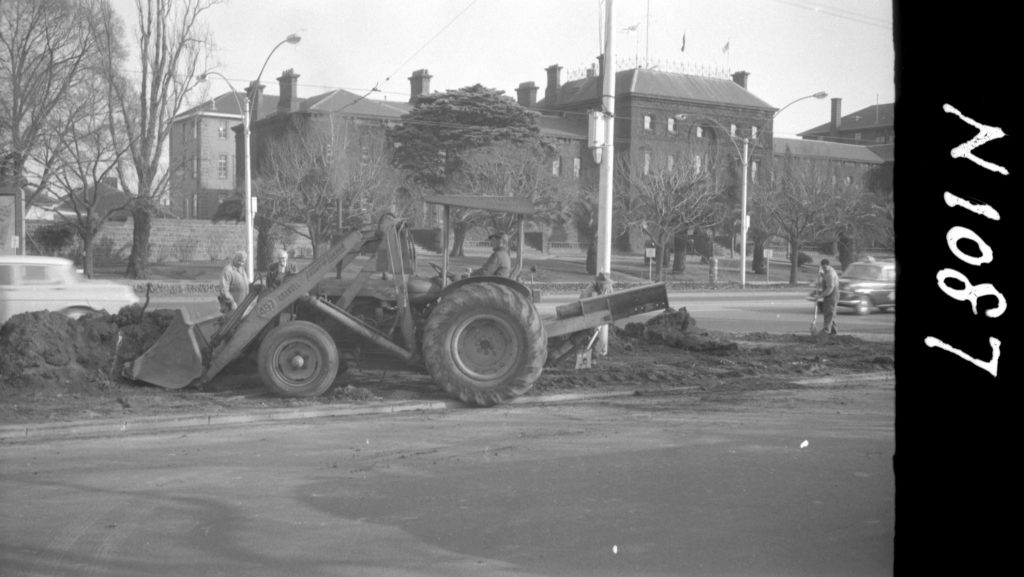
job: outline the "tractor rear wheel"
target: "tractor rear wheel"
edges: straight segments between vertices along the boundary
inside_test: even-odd
[[[428,371],[435,382],[446,391],[464,402],[481,406],[489,406],[514,398],[528,391],[542,372],[547,353],[547,339],[539,313],[528,299],[511,288],[496,283],[482,282],[464,286],[443,297],[431,313],[423,330],[423,355]]]
[[[320,395],[332,385],[338,373],[340,363],[337,346],[329,334],[322,328],[314,323],[303,321],[289,321],[268,332],[260,344],[257,364],[262,381],[267,388],[279,395],[289,397],[311,397]]]

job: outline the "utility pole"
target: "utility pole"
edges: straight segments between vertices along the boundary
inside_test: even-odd
[[[614,59],[614,49],[613,0],[605,0],[606,7],[605,30],[605,46],[602,64],[603,85],[602,90],[602,109],[605,133],[604,147],[600,169],[598,209],[597,251],[597,271],[611,279],[611,243],[613,192],[612,188],[615,158],[614,153],[615,70]],[[598,355],[606,355],[608,343],[608,325],[600,327],[597,349]]]

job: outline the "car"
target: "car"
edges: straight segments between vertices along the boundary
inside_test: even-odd
[[[839,294],[838,307],[853,308],[857,314],[866,314],[875,309],[886,311],[895,309],[896,273],[896,262],[889,260],[867,260],[855,262],[849,265],[839,278]],[[817,300],[817,291],[813,291],[808,297],[809,300]]]
[[[18,256],[0,256],[0,326],[17,313],[48,310],[62,313],[74,318],[96,311],[118,312],[122,307],[138,303],[140,300],[129,285],[86,279],[76,270],[72,261],[57,257],[16,255]]]

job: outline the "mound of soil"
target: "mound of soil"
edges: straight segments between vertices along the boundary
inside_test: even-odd
[[[167,390],[122,378],[121,368],[152,347],[177,313],[169,310],[142,311],[138,306],[125,308],[116,315],[96,314],[73,320],[54,312],[27,313],[13,317],[0,328],[0,423],[6,424],[188,413],[214,413],[251,408],[258,409],[376,401],[448,398],[426,375],[398,370],[393,360],[378,368],[372,363],[353,362],[331,390],[317,398],[281,398],[270,395],[261,384],[252,358],[239,358],[202,389]],[[699,328],[696,320],[684,309],[667,311],[645,322],[610,331],[608,356],[593,359],[593,368],[577,370],[571,360],[546,368],[528,395],[571,390],[634,390],[639,392],[691,390],[703,394],[792,387],[796,378],[894,369],[893,344],[869,342],[851,336],[766,334],[729,335]]]

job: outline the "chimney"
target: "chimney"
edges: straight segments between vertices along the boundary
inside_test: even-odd
[[[278,112],[289,113],[298,110],[299,100],[297,96],[297,80],[300,76],[293,72],[293,69],[288,69],[277,79],[279,83],[279,91]]]
[[[545,95],[545,102],[548,107],[557,103],[558,91],[560,87],[560,74],[562,67],[556,64],[546,67],[547,75],[547,85]]]
[[[829,134],[832,137],[836,138],[839,136],[839,132],[841,128],[841,98],[831,98],[831,116]]]
[[[261,84],[257,85],[256,81],[252,81],[245,91],[247,98],[255,92],[255,94],[252,98],[252,103],[250,109],[250,120],[253,121],[260,119],[259,112],[264,87],[266,86]],[[239,111],[239,115],[244,115],[244,109]]]
[[[411,77],[409,77],[410,85],[411,86],[409,103],[414,103],[420,96],[424,96],[430,94],[430,79],[432,78],[427,69],[421,69],[413,72]]]
[[[517,89],[517,101],[521,106],[528,107],[534,107],[536,104],[536,99],[538,88],[534,82],[530,81],[528,82],[522,82]]]
[[[598,76],[598,69],[596,64],[592,64],[590,68],[588,68],[586,72],[586,76],[587,78],[591,78],[597,76]]]
[[[733,81],[741,87],[747,90],[748,82],[749,72],[743,71],[738,71],[732,74]]]

